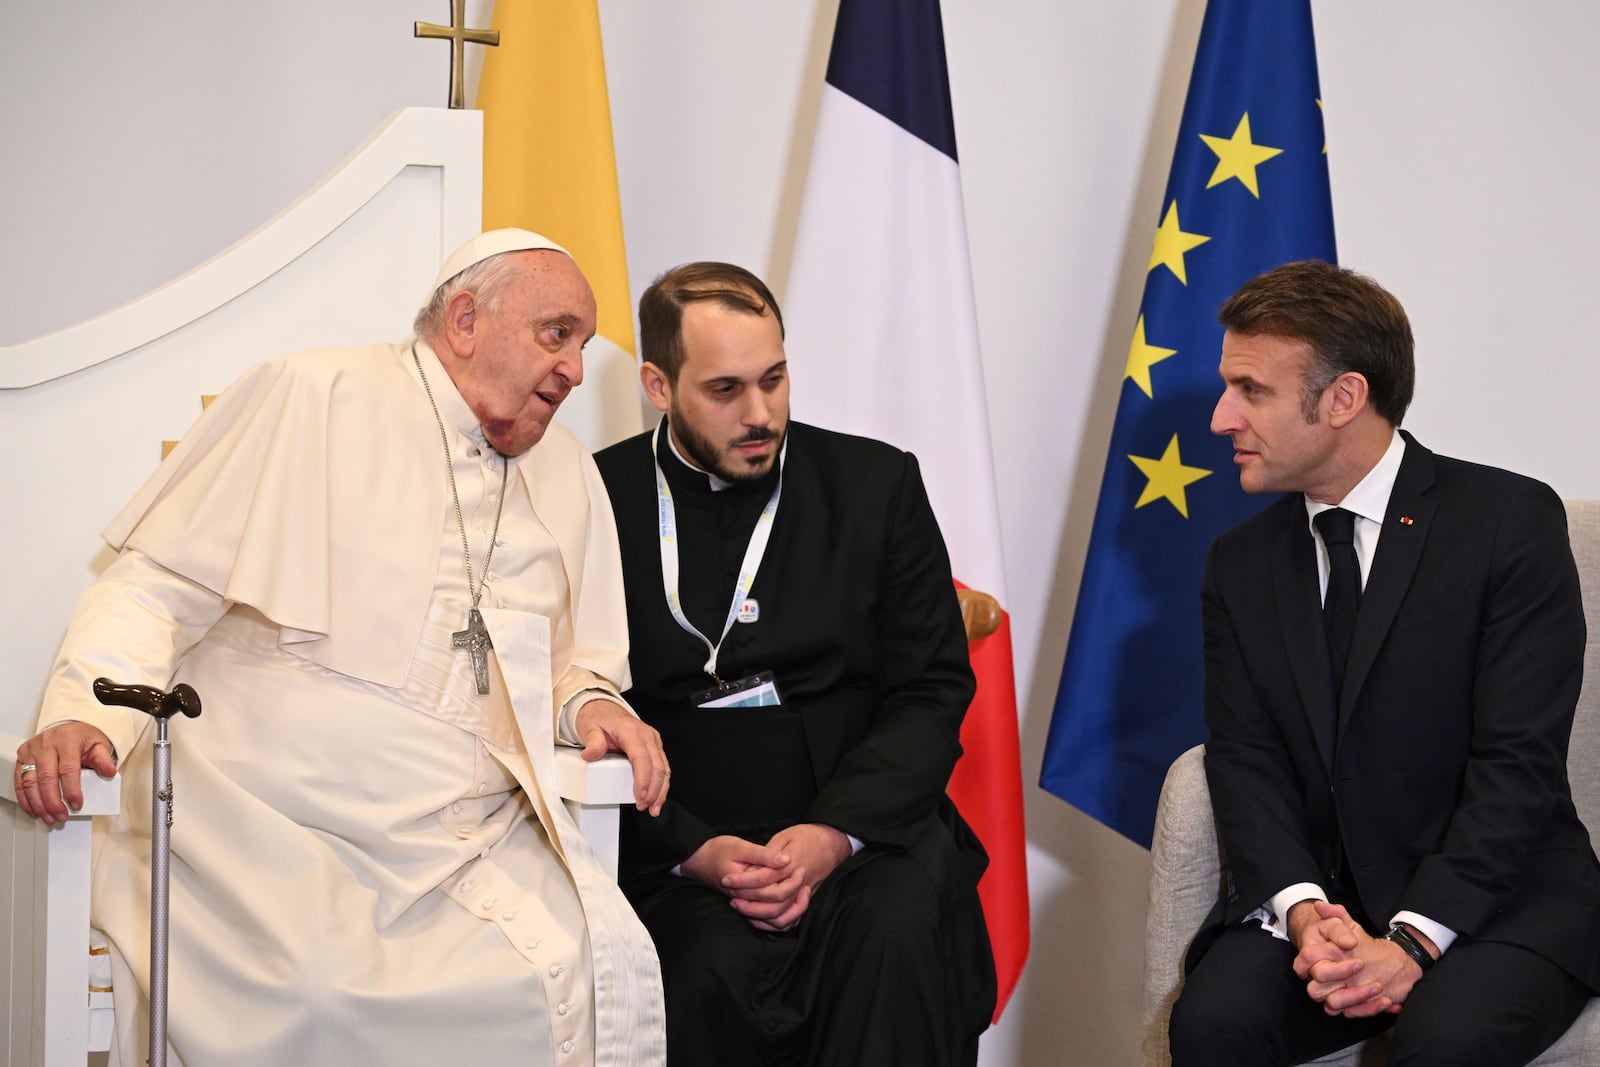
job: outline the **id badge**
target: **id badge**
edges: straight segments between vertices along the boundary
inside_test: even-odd
[[[763,671],[738,680],[729,682],[692,694],[689,701],[697,708],[737,708],[778,706],[781,702],[772,671]]]

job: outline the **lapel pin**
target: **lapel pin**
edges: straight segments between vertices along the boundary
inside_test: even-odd
[[[1410,516],[1401,516],[1399,522],[1403,525],[1413,525],[1414,521]]]

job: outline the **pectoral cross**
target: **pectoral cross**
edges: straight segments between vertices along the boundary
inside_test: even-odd
[[[414,23],[414,36],[421,38],[433,38],[448,39],[452,42],[450,108],[460,109],[464,108],[464,85],[463,80],[464,44],[468,42],[481,44],[493,47],[499,45],[499,32],[494,30],[469,29],[464,26],[464,14],[465,0],[452,0],[452,21],[448,27],[419,21]]]
[[[470,608],[466,629],[452,633],[452,643],[455,648],[467,650],[471,657],[478,695],[487,695],[489,691],[488,659],[487,652],[494,647],[479,611]]]

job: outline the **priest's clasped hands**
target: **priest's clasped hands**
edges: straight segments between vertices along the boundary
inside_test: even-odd
[[[773,836],[765,846],[735,836],[723,835],[706,840],[681,866],[681,872],[727,894],[734,909],[758,929],[780,933],[795,926],[808,908],[814,889],[853,853],[849,838],[838,830],[821,824],[805,823],[786,828]]]

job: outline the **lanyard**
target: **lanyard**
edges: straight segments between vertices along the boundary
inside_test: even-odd
[[[695,627],[683,612],[679,590],[679,563],[675,509],[672,494],[658,459],[659,435],[663,419],[652,432],[652,457],[655,464],[661,560],[665,596],[669,610],[680,628],[698,638],[706,645],[709,655],[703,669],[720,685],[722,681],[715,672],[720,647],[730,630],[741,606],[747,597],[769,542],[782,488],[782,471],[787,449],[786,438],[778,456],[778,480],[756,523],[742,561],[737,583],[721,634],[715,644]]]

